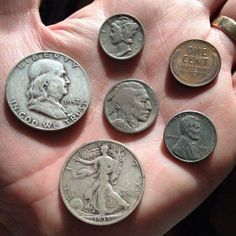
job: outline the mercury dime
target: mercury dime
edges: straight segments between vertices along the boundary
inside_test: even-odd
[[[110,140],[99,140],[84,145],[80,147],[72,153],[66,162],[61,172],[60,185],[60,190],[63,201],[68,210],[77,218],[87,223],[97,225],[107,225],[115,223],[124,219],[136,208],[142,196],[144,188],[144,176],[140,165],[137,159],[133,153],[120,143]]]
[[[106,96],[104,102],[104,109],[105,115],[110,124],[116,129],[122,132],[127,133],[135,133],[140,132],[146,129],[151,126],[156,119],[159,111],[159,104],[155,94],[151,87],[149,85],[142,81],[134,79],[128,79],[130,80],[125,80],[118,83],[113,87],[109,91]]]
[[[56,52],[40,52],[27,56],[18,63],[16,65],[9,74],[6,86],[6,98],[11,110],[22,122],[34,128],[42,130],[60,130],[73,124],[81,118],[85,112],[89,104],[91,95],[90,83],[86,74],[82,67],[76,61],[64,54]]]
[[[143,28],[141,24],[138,19],[132,16],[125,14],[117,14],[119,15],[114,15],[107,19],[103,24],[100,29],[99,38],[100,44],[105,53],[111,57],[116,59],[121,60],[129,59],[137,55],[142,49],[144,45],[144,33]]]
[[[220,56],[218,52],[214,46],[207,42],[202,40],[195,39],[189,40],[184,42],[177,47],[172,54],[170,60],[170,66],[172,73],[177,80],[181,83],[188,86],[197,87],[205,85],[211,82],[218,74],[220,70],[221,66],[221,61]]]
[[[204,159],[210,155],[213,151],[216,145],[217,139],[216,131],[214,126],[212,122],[203,114],[195,111],[186,111],[176,115],[170,120],[165,129],[164,134],[164,141],[169,151],[173,156],[182,161],[189,162],[196,162]]]

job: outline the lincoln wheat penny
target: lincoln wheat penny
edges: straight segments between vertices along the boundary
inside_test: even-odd
[[[170,65],[171,71],[175,78],[181,83],[185,85],[193,87],[197,87],[205,85],[209,83],[216,78],[220,70],[221,66],[221,59],[219,54],[217,50],[214,46],[207,42],[202,40],[196,39],[192,39],[194,40],[189,40],[184,42],[177,47],[172,54],[170,60]]]
[[[17,118],[19,118],[22,122],[31,127],[42,130],[59,130],[67,127],[73,124],[81,118],[87,109],[90,101],[91,94],[90,83],[84,69],[75,60],[64,54],[56,52],[39,52],[28,56],[23,59],[13,68],[8,77],[6,85],[6,96],[8,104],[10,108]]]
[[[117,14],[119,15],[114,15],[109,18],[105,21],[101,27],[99,35],[99,41],[102,48],[105,53],[109,56],[115,59],[122,60],[130,59],[138,54],[142,49],[144,45],[144,33],[143,28],[141,24],[138,19],[133,16],[125,14]]]
[[[172,155],[178,159],[182,161],[189,162],[195,162],[200,161],[208,157],[212,153],[215,148],[217,141],[217,137],[216,130],[213,124],[208,117],[203,114],[199,112],[193,111],[186,111],[178,114],[173,117],[168,123],[165,129],[164,134],[164,141],[167,148]]]
[[[120,82],[110,89],[107,94],[104,101],[104,109],[105,115],[108,121],[112,127],[122,132],[127,133],[137,133],[143,131],[151,126],[155,121],[157,117],[159,110],[159,103],[155,94],[152,88],[146,83],[140,80],[133,79],[129,79]]]
[[[60,190],[62,199],[67,209],[78,219],[87,223],[95,225],[107,225],[115,223],[124,219],[134,211],[141,199],[144,188],[144,176],[140,165],[135,155],[126,147],[122,144],[111,140],[99,140],[84,145],[80,147],[72,153],[66,162],[62,171],[60,181]]]

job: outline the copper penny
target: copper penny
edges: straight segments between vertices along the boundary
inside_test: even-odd
[[[216,78],[220,70],[221,66],[221,59],[219,54],[217,50],[214,46],[207,42],[202,40],[196,39],[192,39],[194,40],[189,40],[182,43],[174,50],[171,56],[170,61],[170,65],[171,71],[175,78],[181,83],[185,85],[193,87],[197,87],[205,85],[209,83]]]

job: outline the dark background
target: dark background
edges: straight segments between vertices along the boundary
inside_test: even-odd
[[[167,233],[165,236],[236,236],[236,226],[233,224],[236,224],[236,170],[235,168],[227,178],[206,201],[199,207]],[[64,19],[68,16],[73,13],[77,10],[87,5],[93,1],[91,0],[42,0],[40,11],[41,17],[44,24],[48,25],[53,24]]]

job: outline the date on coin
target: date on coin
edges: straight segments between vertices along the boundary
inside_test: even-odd
[[[95,225],[107,225],[115,223],[122,220],[132,213],[137,206],[142,196],[144,188],[144,176],[140,165],[135,155],[126,147],[120,143],[110,140],[99,140],[84,145],[80,147],[72,153],[66,162],[63,169],[62,169],[60,181],[60,189],[62,200],[69,211],[78,219],[87,223]]]
[[[195,162],[200,161],[208,157],[212,153],[215,148],[217,140],[217,136],[215,128],[212,122],[204,114],[194,111],[186,111],[178,114],[171,119],[168,123],[164,131],[164,141],[166,146],[168,150],[173,156],[182,161],[189,162]]]

